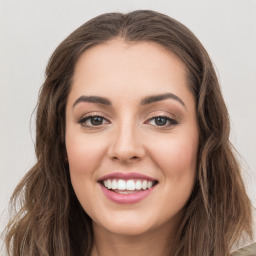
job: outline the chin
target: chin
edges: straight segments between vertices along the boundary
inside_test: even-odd
[[[101,221],[97,222],[94,222],[94,228],[97,228],[98,230],[102,229],[113,234],[128,236],[137,236],[145,234],[154,232],[160,228],[160,229],[164,227],[169,227],[169,223],[171,225],[173,217],[170,219],[166,216],[160,216],[163,217],[159,219],[159,213],[147,215],[144,211],[144,214],[133,211],[128,212],[124,211],[125,212],[119,213],[121,212],[113,213],[109,216],[105,216],[105,218],[101,218]]]
[[[142,224],[135,223],[131,223],[131,221],[127,221],[123,220],[122,222],[109,223],[108,225],[103,226],[103,228],[109,232],[117,235],[128,236],[138,236],[146,233],[152,229],[148,222],[147,225],[140,223]]]

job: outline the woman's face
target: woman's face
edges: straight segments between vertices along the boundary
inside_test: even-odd
[[[108,231],[115,234],[138,235],[155,229],[170,228],[177,223],[182,210],[192,191],[195,179],[198,144],[198,130],[195,109],[195,100],[187,85],[185,66],[176,56],[156,45],[148,42],[132,43],[127,44],[120,39],[116,39],[87,50],[81,57],[76,66],[71,89],[66,106],[66,144],[71,180],[74,190],[84,210],[93,220],[94,229]]]

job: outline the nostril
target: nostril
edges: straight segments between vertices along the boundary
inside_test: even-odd
[[[137,156],[127,157],[122,157],[114,156],[113,155],[112,160],[119,161],[123,163],[128,163],[132,161],[134,161],[139,159],[141,158]]]

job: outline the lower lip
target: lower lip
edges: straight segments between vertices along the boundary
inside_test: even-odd
[[[102,185],[100,185],[103,192],[107,198],[116,203],[121,204],[131,204],[139,202],[149,196],[150,194],[154,189],[156,185],[152,187],[149,189],[143,191],[127,194],[120,194],[116,192],[109,190],[105,187]]]

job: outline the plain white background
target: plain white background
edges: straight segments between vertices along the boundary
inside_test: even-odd
[[[138,9],[152,9],[166,14],[179,20],[194,32],[204,45],[211,57],[216,68],[221,84],[223,94],[230,114],[232,130],[230,138],[240,155],[244,178],[248,193],[254,205],[256,206],[256,156],[255,152],[256,144],[256,17],[256,0],[250,0],[186,0],[164,0],[130,0],[126,1],[116,0],[69,0],[22,0],[0,0],[0,218],[0,232],[8,218],[8,202],[12,192],[18,182],[33,165],[35,161],[33,140],[35,136],[34,125],[34,119],[31,115],[36,104],[39,89],[44,80],[44,70],[48,59],[58,44],[76,28],[94,16],[107,12],[126,12]]]

